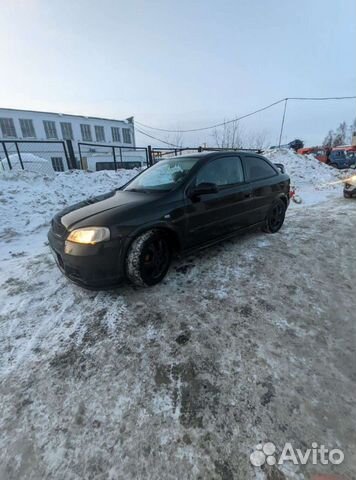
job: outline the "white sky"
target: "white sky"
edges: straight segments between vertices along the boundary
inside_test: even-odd
[[[119,118],[131,116],[144,123],[165,128],[191,128],[208,125],[244,114],[286,96],[339,96],[356,95],[356,2],[352,0],[208,0],[150,0],[0,0],[0,35],[1,55],[0,106]],[[283,142],[299,136],[309,144],[320,143],[330,128],[335,128],[344,119],[350,124],[356,116],[356,101],[289,104]],[[279,105],[242,123],[243,130],[247,133],[264,131],[272,144],[277,142],[283,106]],[[212,143],[211,132],[184,136],[184,144]],[[153,135],[173,141],[174,136],[152,131]],[[137,135],[137,142],[144,146],[152,141]]]

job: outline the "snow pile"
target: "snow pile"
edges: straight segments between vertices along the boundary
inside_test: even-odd
[[[319,161],[312,155],[299,155],[288,149],[282,149],[278,150],[272,150],[264,152],[265,156],[274,163],[283,163],[286,173],[291,177],[291,185],[296,188],[296,193],[301,199],[303,204],[314,204],[325,200],[331,196],[340,196],[342,189],[342,179],[346,176],[351,176],[355,172],[352,170],[345,170],[341,171],[327,165]]]
[[[35,155],[30,153],[22,153],[21,158],[24,168],[24,170],[34,172],[50,175],[54,175],[55,172],[50,162],[46,159]],[[12,170],[22,170],[21,163],[18,154],[13,154],[8,156],[11,164]],[[0,161],[2,170],[9,171],[10,169],[6,158]]]
[[[104,193],[119,187],[127,182],[140,171],[136,169],[130,170],[121,169],[116,172],[110,171],[104,171],[92,173],[77,170],[57,173],[52,176],[45,175],[28,171],[18,171],[4,172],[0,174],[0,216],[3,220],[0,226],[0,239],[1,243],[12,241],[31,234],[31,242],[35,241],[33,233],[38,233],[38,239],[45,238],[45,233],[54,214],[63,208],[92,196]]]

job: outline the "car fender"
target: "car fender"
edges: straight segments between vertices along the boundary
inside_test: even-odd
[[[290,201],[290,200],[289,196],[286,194],[282,192],[280,193],[276,196],[276,199],[280,199],[285,202],[286,206],[287,209]]]
[[[134,230],[126,237],[125,242],[123,258],[125,258],[128,250],[133,241],[139,236],[148,231],[153,229],[157,229],[161,230],[166,231],[175,237],[177,241],[177,249],[181,250],[183,243],[182,235],[178,228],[177,228],[169,222],[161,220],[161,221],[150,222],[140,226]]]

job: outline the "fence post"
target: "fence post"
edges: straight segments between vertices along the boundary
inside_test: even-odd
[[[116,159],[115,146],[112,146],[113,157],[114,163],[115,173],[117,170],[117,164]]]
[[[8,153],[5,142],[1,142],[3,147],[4,152],[8,163],[9,169],[12,170],[12,166],[10,161]]]
[[[149,145],[147,146],[148,160],[148,166],[152,166],[153,165],[152,150],[151,145]]]
[[[122,153],[122,148],[120,145],[119,149],[120,155],[120,168],[123,168],[123,164]]]
[[[24,167],[22,159],[18,146],[18,142],[15,141],[15,143],[14,141],[15,145],[18,156],[20,163],[22,169],[24,170]]]
[[[79,142],[78,143],[78,149],[80,161],[80,166],[81,170],[85,169],[83,167],[83,162],[81,150],[81,146]]]
[[[198,152],[202,152],[203,150],[201,146],[198,147]]]
[[[71,140],[67,140],[65,141],[67,148],[67,152],[64,146],[64,149],[66,156],[67,161],[67,165],[69,169],[76,169],[78,168],[77,165],[72,142]],[[68,156],[67,154],[68,151]]]

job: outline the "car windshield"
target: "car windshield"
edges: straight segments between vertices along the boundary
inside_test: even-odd
[[[198,157],[186,157],[182,158],[173,158],[161,161],[145,171],[130,183],[124,190],[127,191],[170,191],[177,187],[186,177],[199,159]]]

